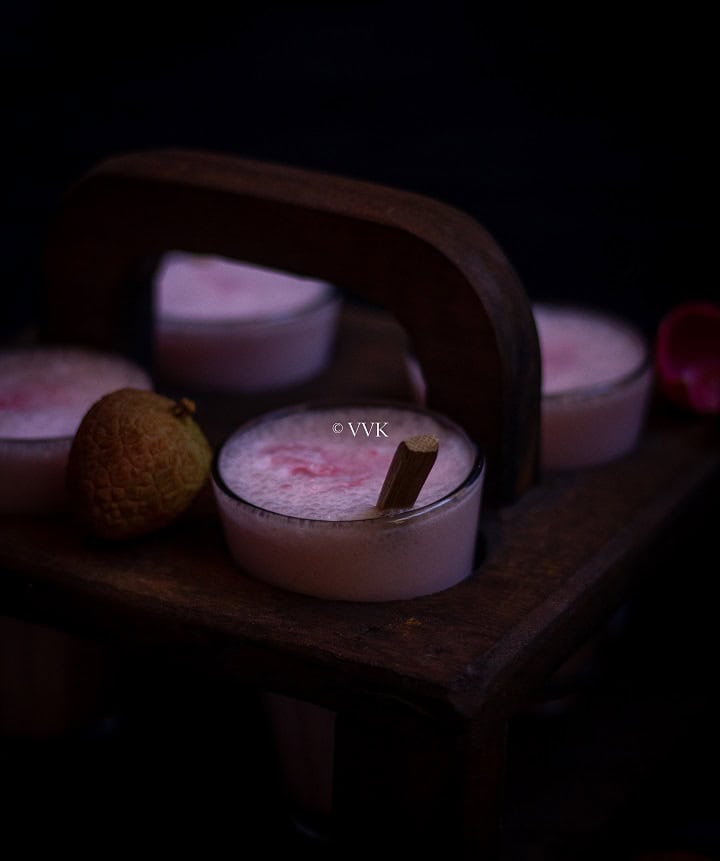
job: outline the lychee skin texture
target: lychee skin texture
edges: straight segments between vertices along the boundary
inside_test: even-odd
[[[71,505],[96,536],[108,539],[123,539],[150,533],[167,525],[187,509],[208,478],[212,456],[211,446],[192,416],[194,404],[186,399],[177,402],[154,392],[125,388],[102,397],[86,413],[73,440],[68,462],[67,487]]]

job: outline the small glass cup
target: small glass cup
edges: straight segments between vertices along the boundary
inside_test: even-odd
[[[535,304],[536,322],[564,320],[568,325],[585,325],[592,338],[592,329],[596,328],[604,338],[615,336],[619,351],[630,346],[630,352],[608,378],[598,380],[592,369],[586,368],[589,378],[555,389],[552,384],[555,349],[553,342],[556,333],[539,325],[543,382],[541,405],[541,467],[547,471],[578,468],[602,464],[623,456],[634,448],[642,432],[653,385],[653,370],[650,346],[640,332],[624,320],[590,308],[544,304]],[[412,353],[405,355],[406,376],[416,401],[425,404],[426,387],[420,364]]]
[[[572,469],[597,465],[617,459],[634,449],[643,430],[653,383],[652,355],[647,341],[636,328],[623,319],[590,308],[536,304],[534,310],[540,341],[543,372],[543,391],[541,405],[541,463],[544,470]]]
[[[341,302],[337,290],[328,283],[215,257],[172,252],[166,255],[155,280],[155,373],[160,380],[169,384],[187,386],[199,391],[262,392],[298,384],[317,376],[329,363],[335,339],[337,321]]]
[[[472,572],[484,474],[484,461],[463,430],[443,416],[408,405],[368,404],[348,407],[304,405],[269,413],[242,426],[218,450],[213,467],[213,487],[227,543],[235,562],[248,574],[283,588],[321,598],[356,601],[382,601],[411,598],[450,588]],[[337,448],[340,426],[346,435],[347,451],[369,443],[368,439],[350,438],[347,430],[366,424],[369,415],[380,416],[391,429],[400,419],[405,427],[419,433],[435,432],[440,438],[440,454],[431,474],[447,468],[459,469],[457,480],[438,496],[405,511],[366,511],[349,519],[313,518],[284,513],[282,488],[270,509],[248,501],[232,489],[225,475],[233,458],[244,458],[243,439],[273,438],[274,428],[290,428],[293,422],[303,422],[313,446],[310,457],[325,444]],[[392,435],[372,441],[387,465],[401,437]],[[348,484],[375,480],[366,502],[371,509],[383,483],[377,472],[367,480],[354,473],[347,478]],[[464,468],[444,456],[444,446],[452,444],[465,460]],[[292,468],[301,471],[306,468],[300,462]],[[296,435],[291,445],[303,446]]]
[[[93,403],[105,394],[124,387],[152,389],[151,379],[142,368],[121,356],[72,347],[54,347],[46,346],[9,349],[0,352],[0,513],[35,514],[60,510],[65,507],[65,473],[73,437],[85,413]]]

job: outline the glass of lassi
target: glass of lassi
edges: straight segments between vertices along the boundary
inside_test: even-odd
[[[0,513],[37,513],[61,509],[65,500],[65,472],[72,439],[85,413],[95,401],[107,393],[125,387],[152,389],[151,379],[142,368],[124,357],[75,347],[37,346],[7,349],[0,352]]]
[[[642,430],[653,385],[651,348],[641,332],[628,322],[606,313],[591,309],[539,303],[532,306],[539,337],[542,367],[541,432],[541,464],[547,470],[592,466],[613,460],[633,450]]]
[[[541,425],[541,465],[544,470],[572,469],[606,463],[632,451],[642,431],[653,386],[652,356],[649,343],[642,333],[627,321],[601,311],[582,307],[536,303],[533,309],[540,345],[542,369]],[[418,359],[409,352],[405,357],[406,374],[417,404],[425,404],[426,385]]]
[[[460,582],[472,572],[484,470],[483,459],[464,431],[445,417],[407,405],[369,404],[356,406],[301,406],[273,412],[243,425],[219,448],[213,470],[213,485],[227,543],[233,558],[246,573],[281,587],[320,598],[359,601],[379,601],[410,598],[439,591]],[[398,443],[416,434],[434,435],[440,443],[437,458],[412,508],[380,510],[375,503]]]
[[[256,392],[294,385],[314,377],[324,369],[331,357],[340,302],[336,289],[329,283],[211,255],[200,255],[174,251],[163,256],[154,280],[154,341],[155,373],[160,381],[205,390]]]

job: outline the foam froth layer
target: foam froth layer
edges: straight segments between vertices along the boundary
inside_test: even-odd
[[[615,383],[632,374],[642,366],[647,357],[647,346],[641,334],[625,322],[598,313],[567,307],[535,305],[533,311],[540,341],[540,351],[542,362],[542,389],[545,396]]]
[[[107,393],[125,387],[151,389],[150,379],[140,367],[122,357],[76,348],[37,348],[0,351],[0,439],[47,439],[74,435],[84,415],[93,403]]]
[[[254,505],[280,514],[319,520],[354,520],[380,516],[375,504],[396,448],[403,439],[418,434],[435,434],[440,441],[438,456],[414,507],[421,507],[444,497],[463,483],[473,469],[477,457],[475,447],[462,432],[428,414],[399,408],[380,407],[334,407],[282,414],[239,429],[223,446],[218,462],[219,472],[226,485],[238,496]]]
[[[155,280],[156,288],[155,298],[156,310],[159,319],[213,322],[232,320],[263,320],[293,315],[317,304],[331,289],[327,283],[209,255],[196,255],[183,252],[169,252],[164,257]]]
[[[542,395],[551,395],[616,383],[634,373],[646,362],[647,346],[641,334],[624,322],[602,314],[573,308],[536,305],[533,310],[540,343],[542,367]]]

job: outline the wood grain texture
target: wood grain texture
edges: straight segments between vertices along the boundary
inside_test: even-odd
[[[409,509],[415,502],[436,460],[439,442],[436,436],[426,434],[408,438],[398,445],[383,483],[376,505],[381,510],[395,508]]]
[[[407,332],[427,381],[429,406],[457,420],[480,445],[489,462],[485,496],[490,503],[506,503],[520,496],[536,478],[540,390],[538,342],[529,302],[513,268],[491,236],[469,216],[429,198],[360,181],[208,153],[177,151],[158,151],[119,156],[101,164],[69,191],[49,232],[43,338],[127,349],[128,334],[139,319],[149,323],[148,276],[159,254],[169,249],[218,254],[328,280],[392,311]]]

